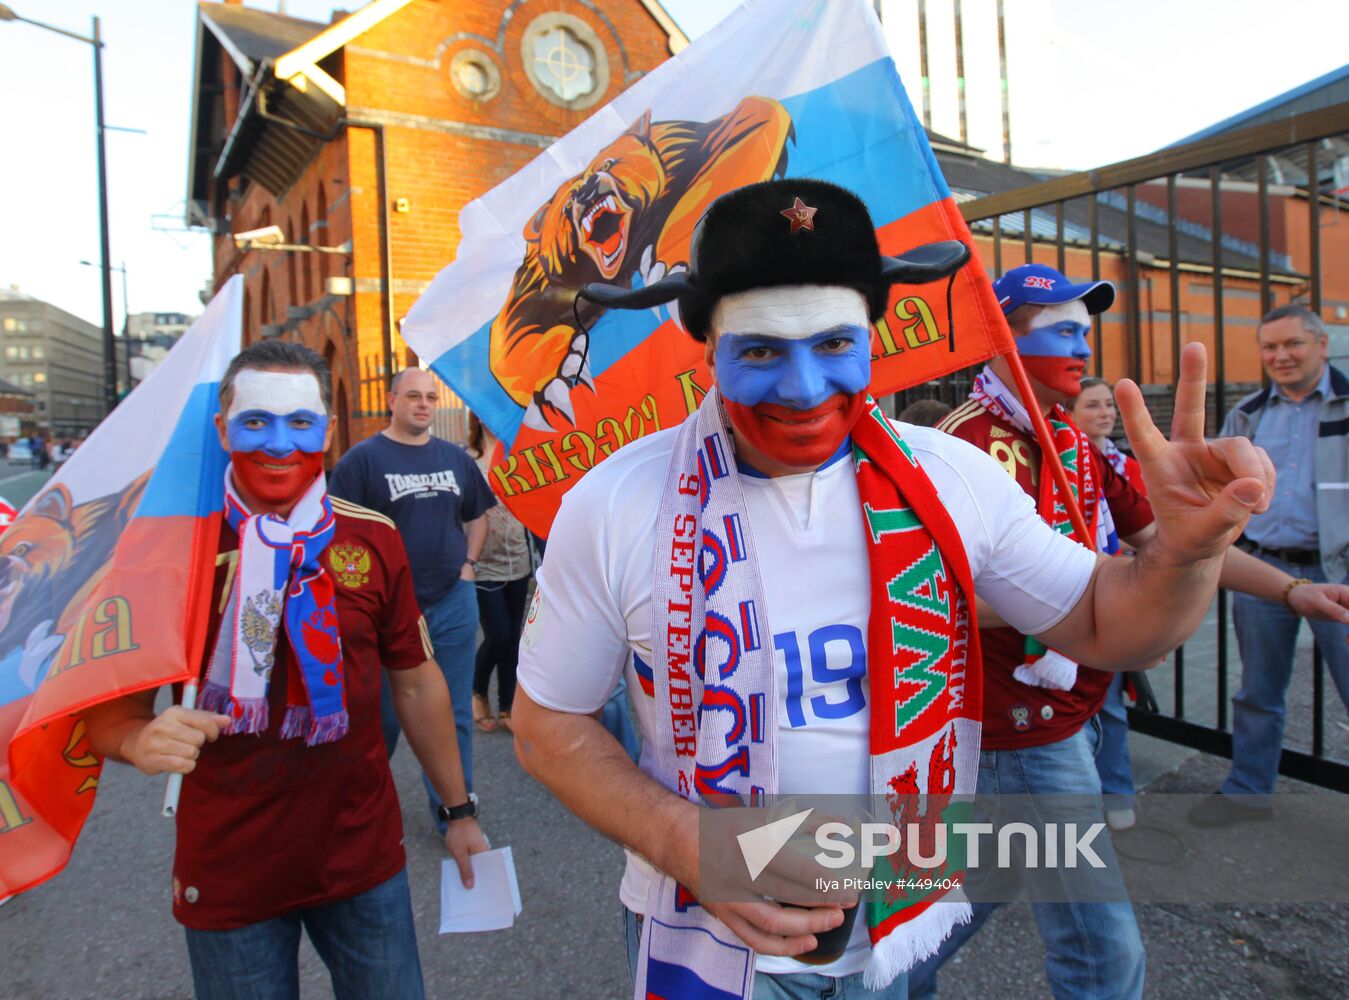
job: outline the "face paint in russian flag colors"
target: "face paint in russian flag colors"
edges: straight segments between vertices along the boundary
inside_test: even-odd
[[[870,381],[870,329],[866,303],[859,292],[842,287],[788,286],[757,289],[723,298],[712,320],[716,336],[715,371],[728,416],[736,432],[755,448],[780,464],[798,468],[819,467],[837,452],[863,410]]]
[[[328,419],[316,377],[308,372],[243,369],[236,375],[226,425],[234,476],[240,488],[258,500],[273,506],[297,499],[320,472]]]
[[[1067,398],[1075,396],[1081,391],[1081,381],[1092,353],[1086,339],[1091,329],[1090,315],[1081,299],[1046,307],[1034,318],[1032,330],[1015,338],[1018,352],[1029,375],[1045,386]]]

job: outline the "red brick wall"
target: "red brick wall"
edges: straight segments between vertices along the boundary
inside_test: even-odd
[[[1145,384],[1173,384],[1176,374],[1173,367],[1170,271],[1140,263],[1138,303],[1142,370],[1134,373],[1130,318],[1135,305],[1129,300],[1125,258],[1104,252],[1100,256],[1100,278],[1114,282],[1118,294],[1114,305],[1103,317],[1101,329],[1101,353],[1104,377],[1112,381],[1128,375]],[[1227,276],[1223,282],[1224,377],[1227,382],[1260,382],[1261,370],[1254,334],[1260,314],[1259,281]],[[1182,271],[1179,282],[1180,342],[1202,342],[1210,354],[1209,381],[1214,381],[1217,374],[1212,274]],[[1002,239],[1000,267],[996,270],[992,238],[979,236],[974,249],[991,277],[1027,262],[1021,239]],[[1088,280],[1093,276],[1090,251],[1070,248],[1065,253],[1065,273],[1074,283]],[[1053,244],[1036,244],[1033,253],[1034,262],[1059,267],[1057,251]],[[1276,306],[1290,301],[1295,289],[1280,285],[1272,289]]]
[[[389,201],[406,198],[409,212],[389,212],[395,318],[403,317],[434,274],[452,261],[459,241],[458,215],[462,207],[528,163],[543,147],[536,141],[454,135],[466,125],[552,138],[565,133],[669,56],[669,39],[638,0],[540,0],[476,2],[465,0],[418,0],[349,43],[340,55],[340,78],[346,87],[349,116],[384,121]],[[345,396],[346,426],[337,436],[351,444],[385,426],[380,240],[375,143],[370,130],[350,129],[326,147],[286,194],[277,200],[255,183],[232,201],[232,232],[273,224],[297,229],[306,205],[314,242],[333,246],[352,239],[353,258],[331,257],[329,274],[350,274],[356,280],[356,294],[287,334],[333,357],[335,383]],[[521,36],[535,16],[561,10],[587,23],[606,49],[610,69],[608,89],[600,100],[584,110],[569,110],[551,103],[536,91],[524,72],[520,51]],[[234,272],[245,274],[249,293],[246,340],[257,338],[261,324],[263,272],[275,304],[272,322],[284,322],[290,299],[290,257],[295,257],[296,287],[304,287],[300,256],[261,250],[239,255],[228,236],[215,241],[216,287]],[[465,46],[484,52],[499,68],[502,86],[495,96],[483,103],[460,95],[449,78],[450,59]],[[415,362],[396,333],[395,369]],[[317,214],[318,183],[324,183],[329,209],[327,220]],[[315,259],[312,263],[315,299],[322,295]],[[506,13],[504,41],[498,53],[495,46]]]
[[[353,116],[392,114],[385,126],[389,200],[407,199],[408,212],[390,212],[395,317],[403,317],[435,274],[454,259],[460,237],[458,214],[464,205],[512,175],[541,152],[540,141],[472,137],[454,133],[467,125],[552,139],[564,134],[626,88],[628,72],[645,73],[669,57],[668,38],[637,0],[606,0],[596,4],[610,23],[580,3],[556,0],[498,3],[414,3],[350,44],[345,54],[348,105]],[[527,79],[520,57],[520,38],[536,15],[562,10],[587,23],[606,49],[610,66],[609,87],[602,98],[586,110],[567,110],[544,99]],[[483,53],[497,65],[502,82],[496,96],[482,102],[463,96],[454,87],[449,74],[451,58],[465,46]],[[360,199],[356,211],[355,243],[360,276],[378,277],[377,204]],[[379,295],[373,291],[357,293],[361,356],[368,359],[381,353],[378,338]],[[375,191],[373,142],[363,136],[353,139],[351,162],[353,190]],[[399,337],[395,368],[413,360]],[[382,409],[364,423],[367,434],[383,425]],[[509,9],[500,53],[494,44]]]

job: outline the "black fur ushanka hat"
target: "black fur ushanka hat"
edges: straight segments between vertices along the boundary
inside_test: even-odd
[[[636,289],[601,283],[586,284],[577,295],[606,308],[646,309],[678,299],[681,324],[696,340],[705,341],[716,302],[724,296],[759,288],[798,285],[842,286],[856,289],[866,298],[873,323],[885,310],[891,284],[921,284],[949,277],[969,260],[970,250],[958,240],[925,244],[895,258],[881,255],[868,209],[856,195],[840,186],[814,179],[796,178],[755,183],[723,194],[709,206],[695,229],[691,244],[689,269]]]

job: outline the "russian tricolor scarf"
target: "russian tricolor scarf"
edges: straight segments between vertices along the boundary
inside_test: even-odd
[[[279,640],[288,642],[291,652],[287,677],[287,704],[280,730],[281,739],[304,738],[307,745],[333,742],[345,736],[349,728],[334,585],[320,558],[335,533],[335,520],[326,491],[326,479],[321,472],[287,517],[251,514],[234,488],[228,468],[225,477],[225,515],[239,539],[239,559],[199,702],[201,708],[232,716],[231,733],[261,733],[269,727],[268,690]],[[284,620],[285,638],[278,635]]]
[[[680,429],[667,472],[659,514],[652,607],[657,732],[654,749],[660,777],[667,787],[694,801],[724,794],[752,804],[780,790],[776,744],[779,690],[759,561],[719,397],[714,387]],[[975,794],[981,711],[981,672],[972,580],[963,544],[929,479],[874,400],[869,407],[852,431],[853,455],[867,539],[871,601],[868,636],[871,793],[888,799],[900,830],[917,820],[918,796],[931,795],[924,816],[930,826],[950,796]],[[655,885],[639,954],[635,997],[659,995],[663,980],[677,981],[681,997],[749,997],[753,988],[754,956],[725,925],[701,908],[673,878],[663,875]],[[881,988],[937,949],[955,923],[969,920],[970,906],[958,889],[897,889],[865,904],[872,954],[864,976],[868,988]],[[928,884],[959,885],[963,872],[956,866],[931,879]],[[901,851],[877,879],[907,875]]]

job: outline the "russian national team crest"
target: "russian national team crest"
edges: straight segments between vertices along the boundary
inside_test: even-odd
[[[368,583],[371,566],[371,554],[365,547],[351,543],[342,543],[331,546],[328,551],[329,566],[338,580],[348,589],[358,589]]]

